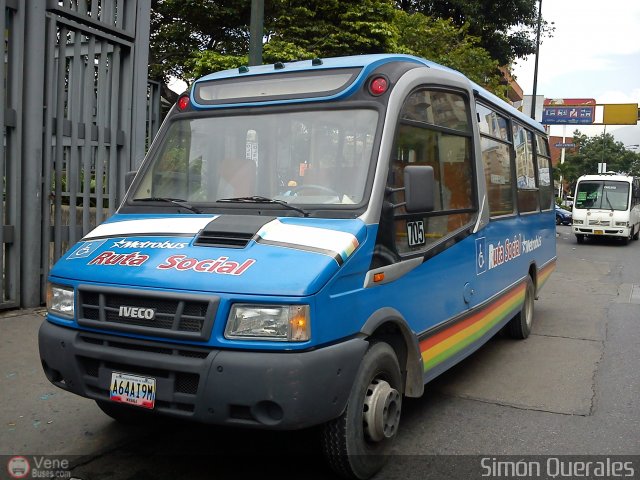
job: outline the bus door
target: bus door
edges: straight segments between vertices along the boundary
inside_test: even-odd
[[[473,293],[476,276],[475,247],[471,234],[477,213],[471,118],[468,97],[463,93],[424,86],[413,90],[404,101],[397,127],[388,175],[387,194],[380,223],[374,262],[382,265],[412,259],[422,259],[422,264],[398,282],[392,293],[411,300],[397,302],[404,305],[403,315],[410,320],[412,329],[420,336],[442,322],[453,321],[475,304]],[[404,168],[411,165],[425,165],[433,168],[435,182],[433,211],[416,214],[408,213],[404,206]]]

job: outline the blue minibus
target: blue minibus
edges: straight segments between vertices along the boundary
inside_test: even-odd
[[[128,191],[116,213],[81,239],[53,266],[48,281],[48,314],[39,332],[40,355],[47,378],[58,387],[95,401],[106,414],[124,423],[154,420],[160,415],[218,425],[284,430],[318,426],[323,451],[334,470],[349,478],[369,478],[381,468],[399,430],[403,397],[421,397],[425,384],[475,351],[500,330],[519,340],[531,334],[535,299],[556,264],[555,223],[550,153],[544,128],[458,72],[426,60],[406,55],[383,54],[299,61],[221,71],[198,79],[172,108],[137,173],[128,176]]]

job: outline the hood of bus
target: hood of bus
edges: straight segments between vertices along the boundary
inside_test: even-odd
[[[236,216],[213,215],[163,216],[117,214],[99,226],[74,246],[55,265],[51,272],[52,279],[133,287],[218,293],[299,296],[310,295],[320,290],[365,240],[366,229],[363,221],[352,219],[268,218],[253,217],[248,228],[245,220],[240,219],[243,225],[233,232]]]

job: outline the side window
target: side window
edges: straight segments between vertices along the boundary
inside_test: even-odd
[[[508,124],[507,118],[481,104],[476,104],[479,121],[479,127],[481,134],[481,147],[490,216],[496,217],[515,213],[515,207],[513,183],[513,176],[511,162],[511,153]]]
[[[490,212],[491,217],[513,214],[514,208],[513,187],[510,156],[510,145],[482,136],[481,141],[482,157],[485,175],[485,180],[487,187],[487,194]]]
[[[461,94],[425,89],[413,92],[406,100],[400,116],[387,185],[396,191],[387,198],[391,205],[395,205],[392,216],[381,228],[393,229],[390,240],[396,253],[404,254],[422,251],[472,221],[475,208],[473,181],[472,132],[469,117],[468,101]],[[402,204],[404,200],[404,168],[408,165],[427,165],[433,167],[435,176],[434,211],[426,214],[408,215]]]
[[[538,183],[540,195],[540,204],[542,210],[550,210],[553,206],[553,187],[551,179],[551,162],[547,140],[543,135],[536,134],[536,154],[538,170]]]
[[[513,130],[513,143],[515,151],[515,157],[518,200],[518,209],[522,213],[538,211],[539,195],[536,183],[536,176],[533,158],[532,133],[520,125],[514,123]]]

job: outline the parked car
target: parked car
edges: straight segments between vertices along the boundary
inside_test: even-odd
[[[564,225],[572,225],[572,212],[566,210],[556,205],[555,209],[556,221],[557,226],[561,224]]]

